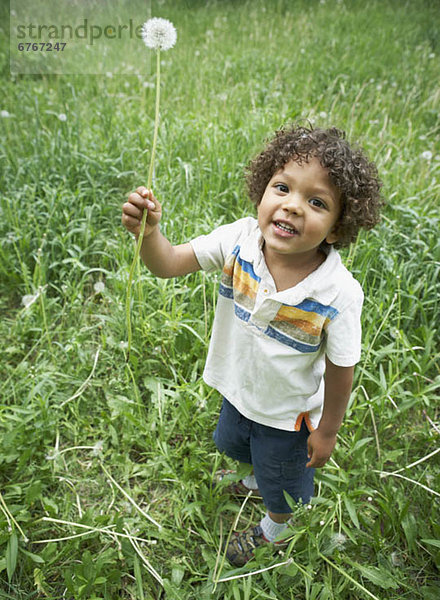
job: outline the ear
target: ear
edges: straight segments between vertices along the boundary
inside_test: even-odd
[[[333,244],[337,241],[339,237],[337,233],[336,227],[334,227],[330,232],[325,239],[326,242],[331,245],[332,244]]]

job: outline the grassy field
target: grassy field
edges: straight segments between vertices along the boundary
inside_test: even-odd
[[[379,167],[387,203],[381,224],[342,255],[365,290],[363,357],[357,371],[351,403],[331,462],[316,475],[316,496],[309,508],[298,510],[289,548],[275,556],[263,548],[245,568],[232,570],[220,550],[234,523],[240,529],[260,518],[262,506],[248,501],[244,508],[210,489],[215,470],[233,464],[216,452],[211,436],[221,399],[201,381],[219,279],[200,273],[177,280],[159,280],[140,267],[133,293],[134,361],[126,366],[125,288],[134,247],[119,221],[125,195],[146,180],[154,116],[154,75],[148,72],[124,76],[9,76],[7,31],[1,32],[0,269],[1,343],[0,452],[0,599],[146,599],[434,600],[439,598],[440,574],[439,474],[440,300],[439,4],[434,0],[305,0],[178,2],[164,1],[153,3],[153,14],[171,19],[178,29],[178,45],[163,57],[161,124],[154,188],[164,207],[163,231],[176,243],[253,212],[243,185],[243,167],[275,129],[287,122],[307,119],[319,126],[337,125],[362,144]],[[2,23],[8,23],[8,7],[2,4]]]

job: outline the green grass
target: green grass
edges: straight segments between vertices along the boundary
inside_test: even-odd
[[[120,224],[120,208],[128,192],[146,180],[154,117],[154,89],[142,85],[154,76],[10,76],[5,31],[1,48],[1,108],[12,116],[1,118],[0,291],[1,320],[0,475],[0,598],[254,599],[337,600],[433,600],[438,597],[440,554],[438,453],[419,463],[439,446],[438,392],[440,387],[439,314],[440,268],[439,19],[438,2],[425,0],[230,2],[153,2],[153,14],[171,19],[178,29],[178,45],[163,57],[162,124],[159,137],[155,189],[164,206],[163,230],[176,243],[253,212],[244,192],[243,167],[279,125],[299,118],[343,128],[377,161],[388,203],[381,224],[344,253],[344,259],[365,289],[363,360],[357,368],[353,396],[332,461],[317,475],[316,496],[309,509],[299,510],[291,544],[275,558],[263,549],[249,566],[233,571],[219,552],[241,508],[224,495],[211,492],[214,470],[230,462],[216,452],[211,437],[221,399],[200,380],[216,298],[217,278],[200,273],[177,280],[158,280],[141,268],[133,296],[133,367],[125,367],[125,288],[134,244]],[[257,521],[262,507],[249,502],[241,514],[238,527]],[[21,302],[26,294],[36,298],[28,309]],[[93,288],[98,281],[106,285],[100,293]],[[273,569],[249,576],[251,572],[276,565]]]

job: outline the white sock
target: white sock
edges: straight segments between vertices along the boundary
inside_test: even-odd
[[[253,474],[249,475],[248,475],[242,479],[242,481],[243,485],[249,489],[255,490],[258,489],[258,484],[257,484],[255,476]]]
[[[287,522],[281,523],[276,522],[271,519],[268,513],[266,513],[265,517],[261,520],[260,525],[262,529],[264,535],[266,539],[270,542],[274,542],[275,540],[288,526]]]

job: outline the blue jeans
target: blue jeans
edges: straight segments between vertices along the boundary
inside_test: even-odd
[[[304,419],[300,431],[286,431],[259,424],[243,416],[234,406],[224,399],[220,414],[218,423],[213,435],[217,448],[233,459],[253,465],[255,477],[266,508],[272,513],[289,513],[293,511],[286,501],[283,492],[285,491],[297,502],[308,503],[313,494],[314,468],[306,468],[307,456],[307,441],[309,434]]]

